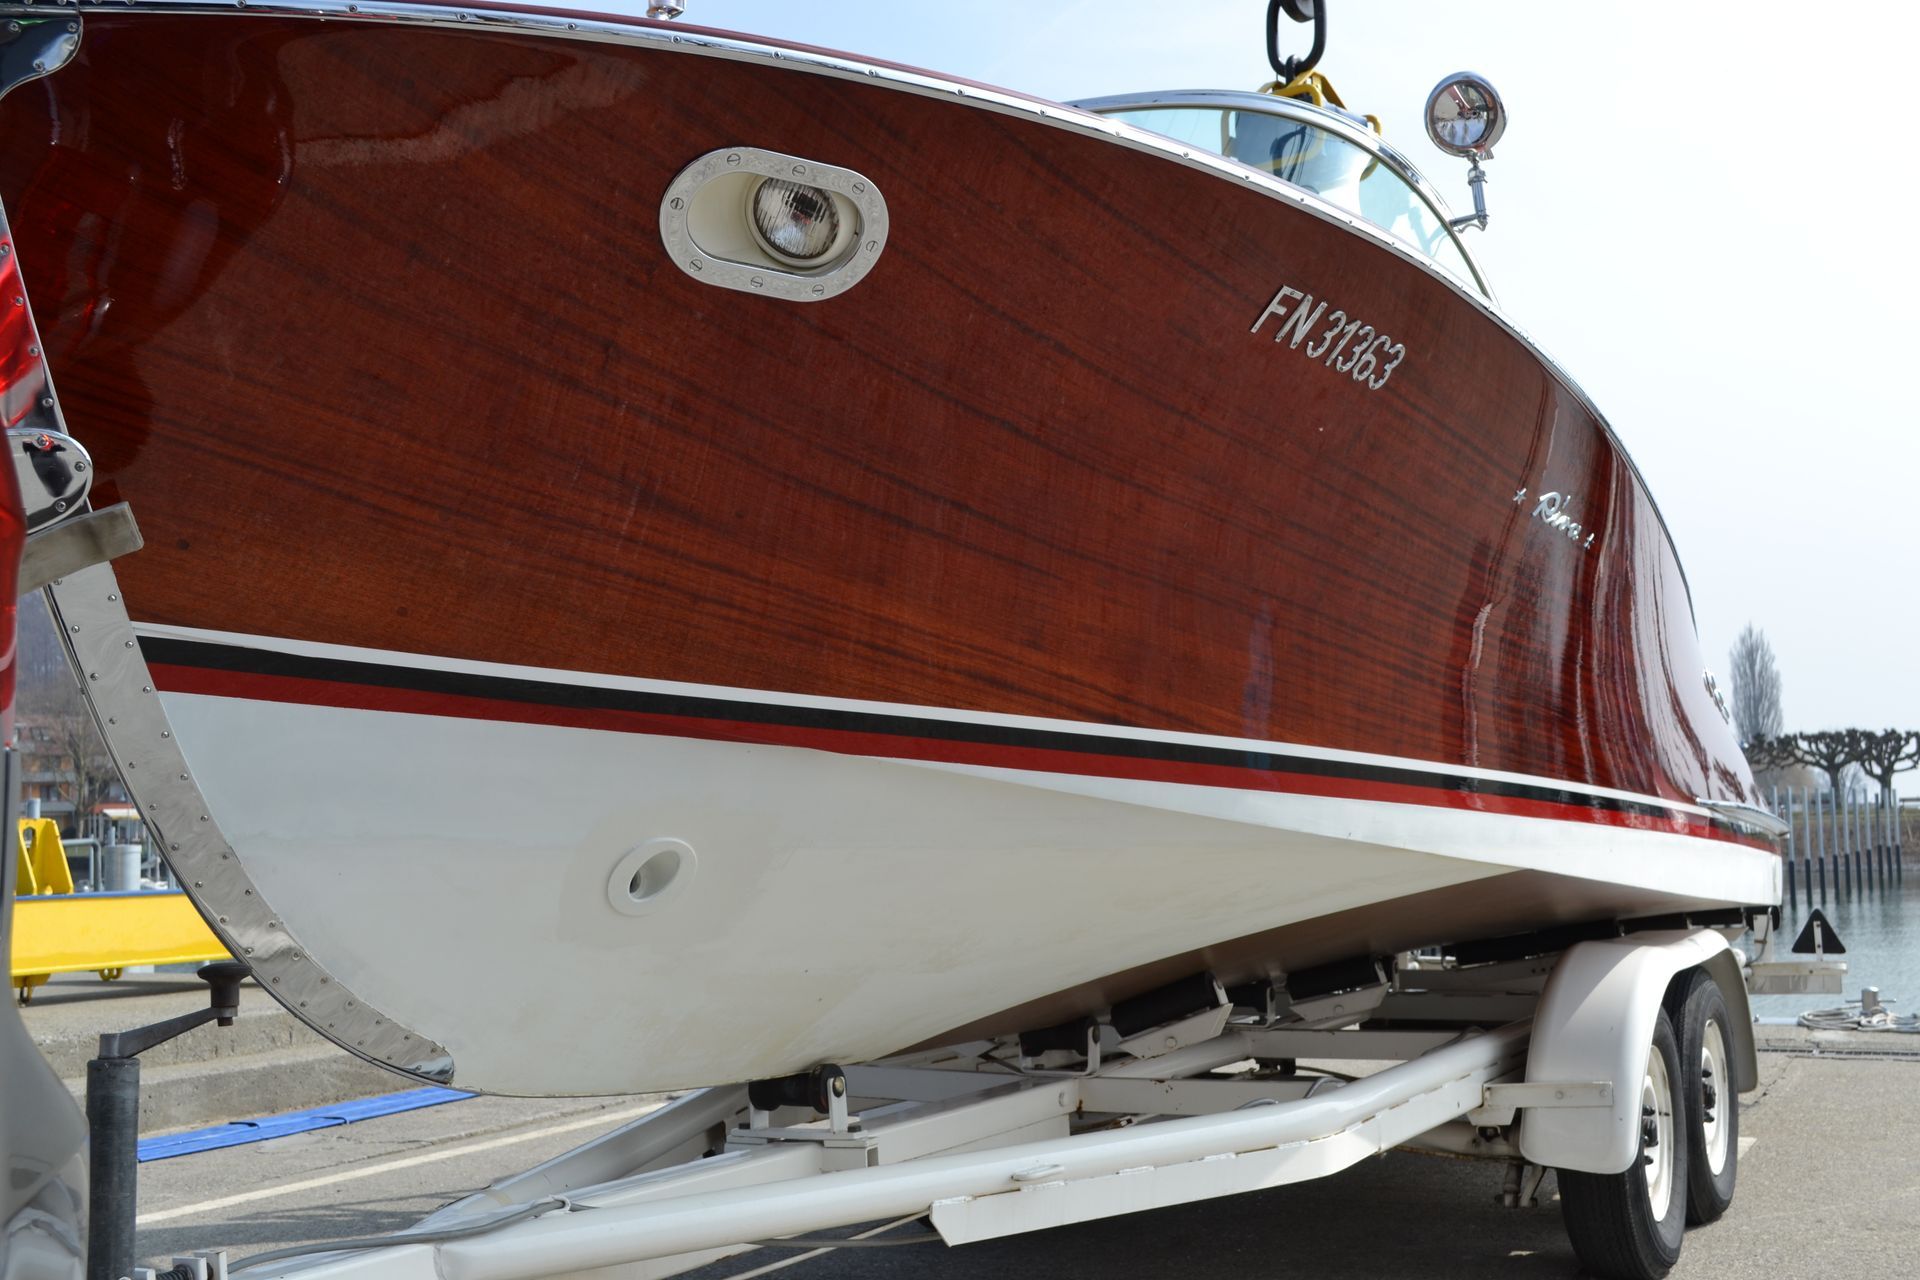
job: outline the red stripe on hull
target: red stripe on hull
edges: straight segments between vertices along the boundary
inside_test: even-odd
[[[581,729],[811,749],[847,755],[920,761],[1436,807],[1663,832],[1766,848],[1771,847],[1678,812],[1663,817],[1460,790],[1226,766],[877,733],[535,703],[321,679],[216,670],[157,663],[149,666],[157,687],[166,692],[370,711],[524,723]]]

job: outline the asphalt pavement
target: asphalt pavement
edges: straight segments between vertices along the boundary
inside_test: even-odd
[[[745,1255],[694,1273],[701,1280],[742,1279],[776,1268],[789,1280],[858,1280],[896,1276],[1078,1279],[1119,1275],[1343,1278],[1569,1277],[1581,1274],[1564,1234],[1550,1174],[1537,1209],[1501,1208],[1499,1166],[1394,1152],[1318,1182],[953,1249],[934,1243],[800,1257],[768,1250]],[[1920,1036],[1810,1035],[1778,1031],[1761,1060],[1762,1088],[1743,1099],[1741,1176],[1736,1202],[1722,1222],[1690,1231],[1675,1278],[1866,1279],[1920,1276]],[[228,1247],[236,1258],[285,1245],[400,1230],[449,1199],[565,1151],[651,1104],[643,1099],[545,1100],[477,1098],[415,1112],[142,1166],[139,1253],[161,1259],[189,1248]],[[889,1233],[903,1238],[925,1230],[910,1223]]]
[[[401,1087],[390,1072],[352,1057],[308,1029],[258,985],[247,981],[240,989],[240,1015],[229,1028],[206,1024],[142,1053],[142,1131],[189,1127],[343,1101]],[[126,1031],[208,1007],[208,987],[190,972],[130,973],[109,984],[88,973],[59,975],[38,990],[21,1015],[28,1030],[55,1071],[78,1100],[84,1097],[87,1061],[97,1054],[101,1033]]]
[[[198,1248],[226,1248],[235,1262],[253,1253],[318,1241],[383,1234],[405,1229],[441,1205],[504,1176],[557,1156],[656,1105],[653,1099],[522,1099],[475,1097],[461,1101],[342,1126],[140,1165],[136,1255],[161,1260]]]

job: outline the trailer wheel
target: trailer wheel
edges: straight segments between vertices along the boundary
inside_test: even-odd
[[[1593,1275],[1609,1280],[1661,1280],[1678,1259],[1687,1218],[1688,1192],[1687,1092],[1682,1086],[1682,1060],[1670,1017],[1664,1009],[1658,1014],[1640,1089],[1642,1123],[1641,1139],[1634,1162],[1623,1172],[1611,1175],[1562,1170],[1558,1174],[1566,1230],[1580,1260]]]
[[[1703,971],[1694,970],[1678,1007],[1680,1050],[1687,1106],[1686,1130],[1689,1153],[1687,1222],[1694,1224],[1713,1222],[1723,1214],[1733,1198],[1737,1173],[1738,1145],[1738,1102],[1729,1059],[1728,1009],[1717,983]]]

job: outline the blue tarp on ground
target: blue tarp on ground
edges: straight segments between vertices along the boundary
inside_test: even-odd
[[[461,1100],[474,1096],[470,1093],[438,1087],[424,1088],[344,1102],[322,1107],[140,1140],[137,1150],[140,1163],[277,1138]]]

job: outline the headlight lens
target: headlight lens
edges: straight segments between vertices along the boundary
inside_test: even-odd
[[[771,177],[759,184],[752,198],[752,224],[764,247],[780,258],[798,264],[811,264],[824,256],[839,242],[841,215],[834,199],[818,187]]]

